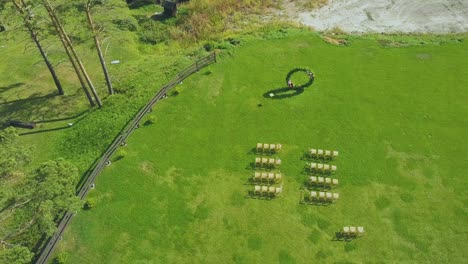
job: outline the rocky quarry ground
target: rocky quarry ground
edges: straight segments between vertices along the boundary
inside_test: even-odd
[[[303,1],[295,1],[285,0],[284,7],[280,14],[290,19],[312,27],[319,31],[323,31],[338,28],[349,33],[364,33],[368,32],[375,33],[431,33],[440,34],[468,32],[468,0],[330,0],[327,5],[311,11],[304,8]]]

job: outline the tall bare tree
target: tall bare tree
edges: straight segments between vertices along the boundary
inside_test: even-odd
[[[53,24],[56,29],[63,44],[65,49],[68,49],[71,55],[70,59],[73,65],[73,61],[78,65],[78,69],[77,74],[79,77],[82,74],[82,76],[85,80],[91,91],[98,106],[98,107],[102,107],[102,102],[88,74],[75,49],[74,48],[72,43],[56,14],[54,9],[48,0],[42,0],[44,6]],[[79,71],[81,74],[78,74]],[[83,87],[83,82],[82,85]]]
[[[22,17],[22,21],[24,25],[32,39],[39,51],[41,56],[43,59],[53,79],[59,95],[65,94],[63,88],[54,68],[47,55],[47,53],[44,49],[39,39],[39,35],[35,20],[35,16],[32,10],[32,6],[27,4],[25,0],[11,0],[17,11]]]
[[[109,94],[113,94],[114,92],[112,85],[111,79],[110,78],[105,60],[101,49],[101,45],[99,40],[98,33],[95,26],[92,15],[92,9],[96,4],[97,1],[93,0],[85,0],[85,8],[84,8],[86,15],[89,27],[93,36],[96,48],[98,55],[102,68],[105,78],[108,89]]]

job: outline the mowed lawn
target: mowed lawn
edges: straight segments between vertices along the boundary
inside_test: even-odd
[[[467,211],[468,117],[468,46],[467,42],[400,48],[382,48],[374,40],[356,39],[347,47],[338,47],[326,43],[313,33],[299,33],[280,39],[248,41],[228,55],[221,56],[218,62],[186,80],[178,87],[179,95],[165,99],[154,108],[155,124],[141,127],[129,139],[125,157],[115,162],[100,175],[90,196],[97,199],[97,206],[89,211],[79,212],[60,244],[58,252],[68,252],[70,263],[372,263],[380,262],[430,263],[461,263],[466,261],[468,242]],[[340,158],[336,161],[340,200],[331,206],[300,205],[301,189],[305,180],[303,153],[310,147],[340,150]],[[247,181],[253,174],[250,164],[256,156],[251,150],[258,142],[283,144],[281,171],[284,175],[284,191],[280,198],[266,201],[245,197],[252,187]],[[304,66],[313,69],[316,74],[316,81],[299,96],[272,101],[262,95],[268,91],[286,86],[285,77],[291,69]],[[335,232],[348,225],[365,226],[366,236],[351,242],[333,241]],[[302,73],[295,73],[293,80],[299,80]]]

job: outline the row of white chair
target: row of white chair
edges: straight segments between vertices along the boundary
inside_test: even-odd
[[[347,227],[343,227],[342,234],[347,235],[361,235],[365,233],[364,227],[363,227],[345,226]]]
[[[282,149],[282,145],[278,143],[276,144],[261,143],[257,143],[257,148],[256,146],[257,151],[268,151],[273,152],[280,151]]]
[[[281,160],[276,158],[255,158],[255,165],[258,166],[277,166],[281,165]]]
[[[339,198],[339,193],[325,192],[310,191],[310,198],[313,200],[332,201],[338,200]]]
[[[255,172],[254,175],[253,179],[257,181],[265,181],[276,182],[280,182],[282,178],[282,177],[281,173],[275,173],[269,172],[271,173],[263,172]]]
[[[320,185],[330,186],[334,186],[338,185],[339,182],[338,179],[331,178],[325,177],[326,178],[322,177],[311,176],[310,179],[310,183]]]
[[[266,186],[260,185],[255,185],[254,188],[254,193],[258,195],[263,195],[268,194],[266,195],[271,195],[275,196],[281,193],[283,189],[283,187]]]
[[[333,165],[319,163],[315,163],[313,162],[309,164],[309,168],[313,171],[320,172],[334,172],[337,170],[337,166]]]
[[[309,155],[313,158],[324,158],[333,159],[338,157],[339,156],[339,152],[334,150],[332,152],[332,150],[314,149],[310,149],[309,151]]]

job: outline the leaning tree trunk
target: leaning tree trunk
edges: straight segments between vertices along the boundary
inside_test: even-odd
[[[64,95],[64,91],[62,86],[57,76],[54,68],[53,67],[41,45],[37,37],[37,33],[31,28],[27,27],[30,32],[31,36],[37,47],[53,78],[55,84],[58,90],[59,95]]]
[[[28,20],[29,18],[29,14],[26,14],[25,10],[27,6],[24,1],[25,0],[21,0],[21,6],[14,0],[12,0],[12,1],[19,13],[25,16],[24,19],[24,24],[28,30],[32,39],[37,47],[49,71],[52,76],[53,79],[59,95],[64,95],[64,91],[62,86],[60,80],[59,80],[54,68],[51,63],[38,38],[38,35],[31,24]]]
[[[91,14],[90,4],[88,3],[86,6],[85,12],[86,14],[89,26],[92,32],[96,48],[98,55],[102,68],[105,78],[108,89],[109,94],[113,94],[114,92],[111,81],[108,71],[106,63],[103,55],[102,52],[99,39],[96,32],[93,20]]]
[[[71,43],[71,41],[67,35],[63,32],[65,34],[65,38],[68,43],[70,48],[73,55],[77,61],[79,67],[84,76],[87,83],[90,88],[92,93],[93,93],[94,97],[99,108],[103,107],[102,106],[102,102],[89,76],[77,54]]]
[[[102,103],[92,82],[86,70],[85,69],[83,64],[79,58],[77,53],[73,46],[72,47],[72,43],[70,39],[64,30],[64,29],[60,23],[54,12],[52,14],[54,17],[54,19],[57,23],[63,36],[65,37],[65,41],[66,41],[73,55],[77,62],[80,69],[84,76],[86,81],[92,92],[99,108],[103,107],[102,106]]]
[[[95,90],[89,77],[84,69],[84,67],[79,59],[75,50],[74,49],[70,40],[66,34],[63,28],[55,14],[48,0],[43,0],[43,3],[51,19],[53,24],[57,31],[60,39],[74,68],[76,73],[85,92],[92,106],[94,106],[94,102],[86,87],[85,81],[83,80],[83,76],[88,84],[94,96],[99,107],[102,107],[102,104]]]
[[[89,102],[92,107],[95,106],[95,102],[94,102],[92,97],[81,74],[79,69],[76,64],[71,54],[68,46],[66,42],[59,29],[59,27],[56,22],[53,18],[52,11],[51,7],[48,2],[44,1],[43,2],[44,6],[49,16],[61,42],[70,61],[79,81],[84,92]]]

